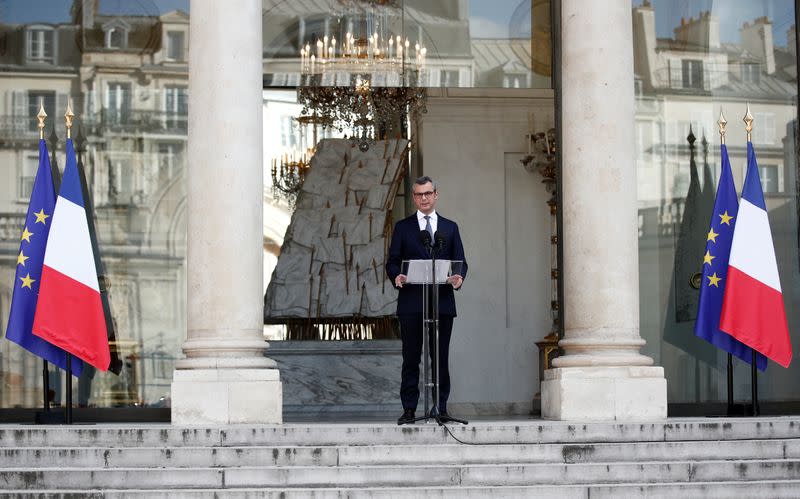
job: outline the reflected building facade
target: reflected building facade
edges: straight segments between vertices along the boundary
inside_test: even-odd
[[[737,190],[741,190],[747,165],[745,132],[741,120],[749,103],[755,119],[752,140],[757,156],[791,326],[799,319],[790,303],[796,300],[797,266],[797,165],[796,161],[797,83],[796,26],[790,25],[781,36],[775,36],[775,20],[761,15],[734,25],[721,19],[741,18],[746,6],[739,1],[711,11],[695,12],[645,1],[633,8],[637,167],[639,207],[641,323],[643,333],[649,331],[647,351],[663,364],[669,380],[669,402],[723,401],[726,396],[726,356],[693,335],[699,291],[689,282],[694,274],[702,271],[702,257],[719,175],[719,134],[716,122],[722,110],[728,122],[726,140]],[[793,371],[774,366],[759,382],[761,400],[786,401],[797,397],[790,381]],[[746,398],[750,385],[749,366],[735,362],[735,398]],[[668,37],[656,32],[660,17],[680,20]]]
[[[11,298],[15,263],[11,257],[19,243],[18,235],[38,162],[38,134],[34,118],[40,102],[45,104],[50,151],[63,170],[64,111],[70,98],[78,118],[73,133],[85,170],[95,209],[95,224],[109,288],[109,294],[123,370],[120,376],[88,370],[75,386],[79,405],[98,407],[167,405],[174,361],[185,332],[186,172],[188,61],[188,14],[178,11],[151,14],[103,12],[100,2],[75,2],[70,13],[70,22],[62,24],[3,25],[3,36],[7,49],[1,59],[4,126],[0,156],[7,178],[0,196],[3,256],[0,262],[0,309],[6,318]],[[16,346],[4,341],[0,349],[1,407],[36,407],[41,401],[41,362]],[[62,403],[63,379],[54,369],[51,378],[54,404]]]

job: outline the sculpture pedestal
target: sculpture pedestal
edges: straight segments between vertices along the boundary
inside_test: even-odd
[[[282,388],[278,369],[176,369],[171,387],[172,406],[171,411],[172,424],[249,424],[282,423]]]
[[[667,391],[663,368],[650,366],[606,367],[575,367],[550,369],[545,371],[541,389],[542,397],[542,415],[543,419],[578,421],[618,420],[626,421],[663,419],[667,417]]]

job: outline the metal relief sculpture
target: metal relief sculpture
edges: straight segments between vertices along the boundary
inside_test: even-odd
[[[348,139],[325,139],[319,143],[297,200],[297,205],[286,233],[279,257],[265,296],[265,323],[280,323],[289,325],[289,339],[361,339],[391,336],[393,315],[396,307],[397,292],[385,276],[384,263],[392,224],[391,215],[394,201],[406,164],[408,140],[400,139],[380,141],[364,152]]]

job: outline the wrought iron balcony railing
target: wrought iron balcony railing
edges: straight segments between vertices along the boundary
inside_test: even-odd
[[[7,140],[34,140],[38,139],[38,129],[35,125],[36,121],[36,117],[20,116],[13,116],[5,115],[0,117],[0,136]]]
[[[97,113],[87,114],[77,116],[77,121],[85,126],[87,135],[102,135],[107,132],[126,133],[134,133],[141,132],[185,135],[188,131],[188,114],[162,111],[138,110],[110,110],[106,109]],[[6,140],[38,140],[38,130],[35,126],[36,118],[27,116],[14,116],[6,115],[0,117],[0,137]]]
[[[83,116],[83,123],[88,129],[87,134],[101,135],[106,132],[116,132],[120,133],[133,132],[184,134],[188,133],[188,114],[162,111],[140,110],[121,110],[105,109],[100,112]]]
[[[14,213],[4,212],[0,214],[0,242],[6,243],[9,242],[14,242],[18,244],[25,219],[25,212]]]

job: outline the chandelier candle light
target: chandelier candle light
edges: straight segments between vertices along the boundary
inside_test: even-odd
[[[305,40],[301,40],[299,51],[300,59],[300,73],[308,80],[315,75],[332,75],[320,79],[325,84],[346,84],[342,81],[351,75],[370,74],[381,80],[380,84],[396,86],[409,85],[409,77],[418,86],[421,82],[427,62],[427,50],[419,33],[415,42],[403,34],[402,9],[395,0],[337,0],[331,18],[325,20],[324,31],[312,34]]]
[[[297,195],[305,179],[306,174],[310,166],[310,156],[305,153],[301,154],[299,159],[294,152],[290,153],[285,153],[279,158],[273,158],[271,171],[273,190],[273,196],[276,200],[281,197],[285,199],[292,209],[295,206]]]
[[[424,68],[427,61],[427,48],[418,42],[414,44],[413,62],[411,58],[410,41],[407,37],[403,43],[401,36],[397,35],[396,38],[389,36],[388,40],[382,40],[377,33],[366,39],[358,39],[348,32],[345,36],[345,44],[338,54],[336,48],[337,42],[335,37],[328,40],[328,36],[316,41],[316,52],[312,52],[310,42],[300,49],[301,69],[302,74],[317,74],[330,65],[336,69],[359,68],[364,68],[363,60],[372,60],[375,68],[384,69],[400,66],[416,65],[419,69]],[[384,67],[378,64],[384,62]]]

